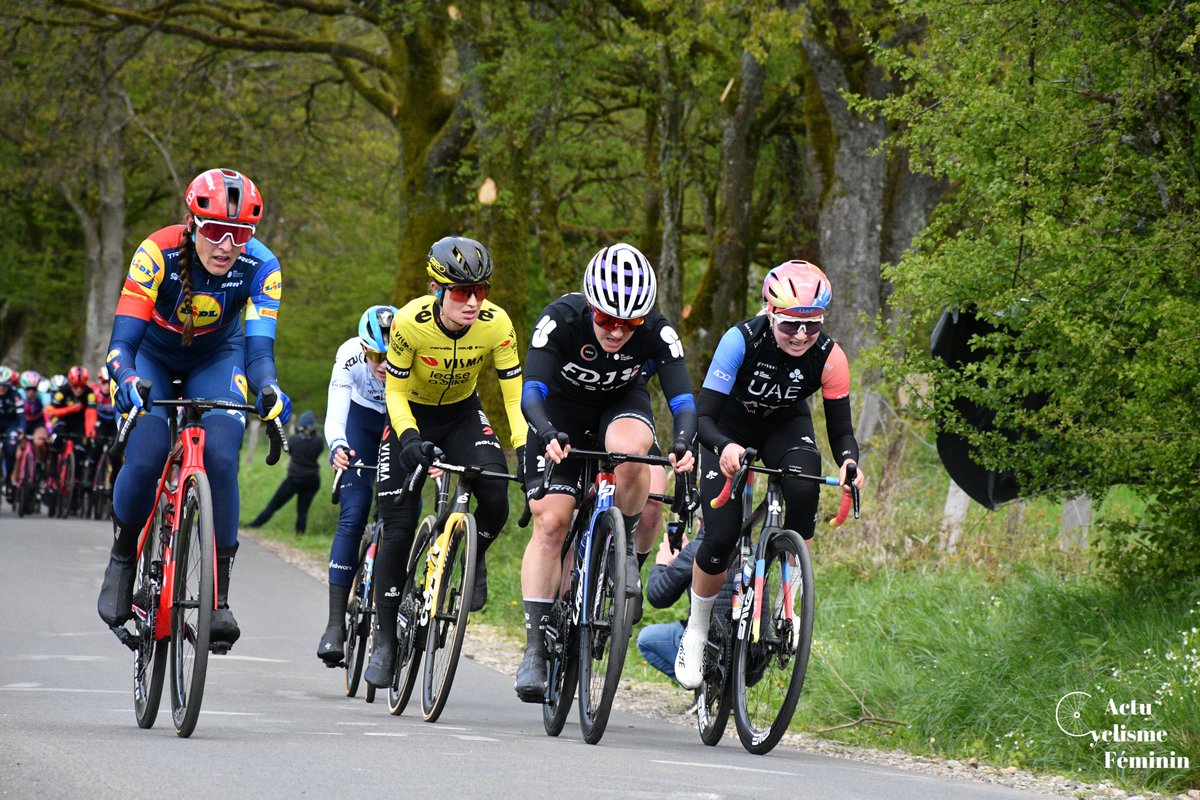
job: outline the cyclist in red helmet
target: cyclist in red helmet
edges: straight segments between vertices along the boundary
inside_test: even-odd
[[[110,627],[130,619],[136,540],[151,511],[155,485],[169,449],[167,409],[144,407],[135,387],[141,377],[152,382],[151,401],[170,396],[173,378],[181,378],[183,396],[245,403],[250,392],[258,395],[258,413],[265,420],[290,416],[290,401],[278,386],[274,354],[274,339],[282,289],[281,268],[275,255],[254,236],[265,206],[255,183],[234,169],[210,169],[197,176],[187,188],[183,224],[169,226],[150,235],[135,252],[116,311],[106,364],[114,384],[113,402],[119,414],[146,413],[131,434],[113,496],[114,540],[98,603],[99,615]],[[243,414],[212,410],[202,419],[206,435],[205,465],[212,491],[217,558],[218,606],[212,617],[211,641],[231,646],[241,634],[228,603],[229,579],[237,543],[239,511],[238,452],[246,422]],[[272,387],[278,400],[265,408],[261,389]]]
[[[89,438],[93,435],[96,419],[96,399],[94,393],[88,383],[88,370],[79,364],[68,369],[66,385],[55,391],[45,412],[47,417],[52,423],[53,442],[57,448],[61,446],[60,436],[66,434],[80,438]]]

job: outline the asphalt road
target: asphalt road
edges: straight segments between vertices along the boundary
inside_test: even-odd
[[[275,797],[698,798],[788,797],[1001,800],[1044,796],[967,781],[954,781],[779,748],[766,757],[752,756],[729,734],[718,748],[705,748],[694,731],[615,711],[600,745],[583,743],[574,714],[559,738],[546,737],[538,708],[517,702],[508,676],[463,658],[446,709],[437,724],[424,723],[416,696],[403,717],[388,716],[384,696],[373,705],[343,696],[342,672],[323,668],[314,651],[327,614],[325,585],[245,538],[234,570],[231,599],[243,636],[229,655],[211,658],[200,721],[191,739],[176,738],[170,722],[169,689],[165,689],[158,721],[151,731],[137,728],[132,709],[132,657],[96,617],[95,604],[112,533],[108,523],[16,517],[5,507],[0,518],[0,798],[153,798]]]

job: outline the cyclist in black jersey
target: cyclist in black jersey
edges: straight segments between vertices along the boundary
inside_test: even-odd
[[[441,448],[450,463],[481,465],[487,471],[507,472],[504,453],[483,409],[476,388],[478,376],[490,359],[497,372],[518,460],[525,444],[526,425],[520,409],[521,371],[515,333],[506,311],[486,299],[494,266],[489,252],[481,243],[464,237],[447,237],[435,242],[429,253],[427,267],[433,295],[413,300],[398,311],[391,325],[385,394],[389,420],[379,450],[376,497],[383,530],[374,568],[377,621],[372,654],[364,676],[371,686],[388,686],[392,679],[397,648],[396,630],[401,593],[417,519],[421,482],[397,505],[396,498],[418,464],[428,461],[422,449],[427,441]],[[507,484],[485,480],[474,484],[475,514],[479,527],[471,612],[481,609],[487,598],[485,552],[504,526],[508,515]]]
[[[570,444],[645,455],[654,443],[654,419],[643,373],[648,362],[656,361],[660,384],[674,415],[674,434],[669,456],[677,472],[691,471],[695,460],[691,452],[696,422],[695,406],[680,336],[654,306],[657,279],[646,257],[631,245],[620,243],[599,250],[585,269],[582,292],[565,295],[546,307],[536,323],[526,360],[527,375],[521,402],[533,446],[526,450],[523,476],[528,494],[540,485],[547,460],[560,463],[566,451],[557,439],[559,432],[568,434]],[[557,464],[547,496],[530,504],[533,515],[533,533],[522,562],[522,584],[527,642],[514,687],[524,702],[542,702],[546,683],[544,642],[541,631],[560,584],[562,545],[581,485],[582,462],[571,460]],[[618,466],[615,503],[624,517],[629,542],[630,576],[639,574],[634,544],[638,519],[646,503],[651,469],[645,464],[626,463]],[[641,594],[640,581],[629,581],[626,591]],[[642,547],[649,552],[653,540]]]
[[[788,261],[770,270],[763,284],[764,314],[739,323],[725,333],[718,345],[701,390],[698,404],[701,472],[699,484],[705,534],[692,566],[691,612],[676,658],[675,675],[681,686],[694,690],[702,680],[704,647],[712,610],[739,533],[742,517],[742,497],[734,497],[719,510],[708,505],[739,468],[744,448],[755,447],[767,467],[798,465],[808,475],[821,475],[821,462],[807,398],[821,390],[829,442],[844,483],[847,465],[858,461],[858,446],[854,436],[849,399],[850,377],[847,359],[841,348],[821,328],[832,297],[829,281],[818,267],[803,261]],[[786,502],[785,527],[797,531],[806,541],[814,535],[818,490],[816,483],[785,479],[782,485]],[[866,478],[860,468],[855,483],[861,488]]]

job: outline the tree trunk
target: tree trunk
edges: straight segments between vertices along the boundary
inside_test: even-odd
[[[81,363],[95,367],[104,363],[112,322],[125,273],[126,253],[125,199],[123,131],[128,119],[124,104],[120,101],[121,91],[114,78],[101,69],[97,89],[101,118],[95,132],[92,157],[98,207],[94,213],[86,206],[86,192],[79,193],[65,182],[62,186],[63,194],[79,221],[84,243],[85,321],[80,355]]]
[[[807,119],[809,131],[824,131],[830,140],[816,142],[817,157],[812,160],[823,186],[819,214],[820,265],[829,277],[834,291],[834,306],[826,327],[851,358],[876,340],[871,324],[879,315],[883,304],[880,271],[887,160],[878,150],[887,136],[887,122],[879,115],[873,120],[848,108],[842,93],[853,91],[848,70],[840,55],[814,35],[804,37],[803,48],[819,98],[809,98],[806,111],[822,115],[822,120]],[[882,78],[873,63],[862,68],[871,95],[875,97]]]
[[[722,162],[715,234],[709,263],[684,325],[688,349],[699,354],[707,367],[706,354],[711,353],[723,332],[745,316],[746,278],[749,257],[753,243],[751,239],[753,183],[757,164],[759,142],[756,136],[756,115],[762,100],[766,72],[765,67],[748,52],[743,54],[736,94],[725,104],[726,114],[722,121]]]
[[[673,323],[681,325],[684,314],[684,266],[682,254],[683,199],[685,150],[682,134],[686,109],[674,76],[674,61],[669,59],[662,67],[663,82],[662,97],[659,108],[657,165],[661,223],[660,248],[657,265],[659,288],[658,309]]]

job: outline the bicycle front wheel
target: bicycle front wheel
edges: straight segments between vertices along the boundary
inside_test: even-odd
[[[156,631],[162,582],[162,563],[161,540],[165,499],[160,498],[159,507],[152,518],[138,561],[134,585],[135,626],[139,645],[135,653],[135,673],[134,702],[135,716],[139,727],[145,729],[152,727],[156,719],[160,703],[169,649],[168,640],[156,640]]]
[[[477,554],[477,526],[475,518],[469,512],[454,516],[445,543],[444,566],[439,576],[426,638],[422,704],[425,721],[435,722],[444,708],[451,689],[464,638],[471,605]]]
[[[579,652],[576,642],[576,632],[571,622],[568,601],[561,599],[554,602],[545,634],[546,642],[549,699],[543,706],[543,723],[548,736],[557,736],[561,733],[574,698],[578,680]]]
[[[373,610],[371,593],[365,582],[366,558],[372,536],[372,528],[368,526],[360,544],[357,569],[352,582],[344,623],[346,627],[346,635],[344,647],[345,675],[345,697],[352,697],[356,695],[364,665],[367,645],[373,620]]]
[[[788,728],[798,701],[806,672],[812,638],[814,586],[808,548],[795,531],[776,529],[767,532],[763,555],[765,562],[761,595],[762,606],[757,639],[750,621],[752,608],[743,608],[744,625],[739,623],[734,650],[734,693],[736,726],[743,745],[750,753],[765,754],[774,748]]]
[[[388,708],[390,715],[400,715],[406,707],[416,682],[421,662],[428,627],[422,617],[425,613],[423,590],[427,560],[426,555],[434,534],[435,516],[426,516],[419,525],[413,541],[407,565],[406,577],[397,622],[397,638],[398,644],[394,677],[389,691]]]
[[[194,730],[200,711],[205,683],[214,600],[215,546],[211,492],[207,477],[202,473],[193,473],[187,476],[184,488],[184,500],[175,537],[173,552],[175,563],[172,609],[171,660],[172,714],[177,734],[181,737],[189,737]]]
[[[623,520],[617,508],[608,508],[598,516],[593,526],[590,559],[586,572],[584,598],[587,611],[580,627],[579,674],[579,707],[581,728],[585,741],[590,744],[597,744],[603,735],[620,678],[628,644],[631,618],[626,614],[626,538]]]

